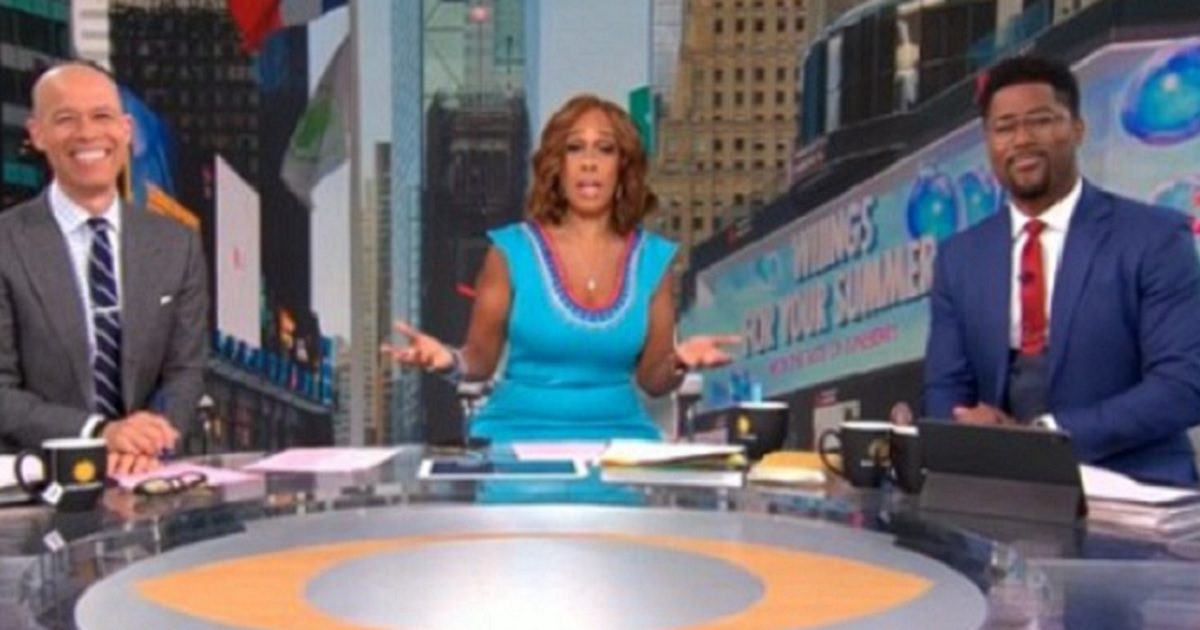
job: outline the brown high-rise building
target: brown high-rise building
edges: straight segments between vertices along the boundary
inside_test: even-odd
[[[684,253],[733,220],[747,215],[785,190],[788,184],[787,170],[795,138],[798,95],[797,67],[810,30],[805,0],[688,0],[682,10],[682,38],[674,81],[659,122],[658,143],[650,177],[663,211],[655,221],[655,228],[681,243]]]

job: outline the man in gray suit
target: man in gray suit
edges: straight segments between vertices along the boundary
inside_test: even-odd
[[[192,419],[202,390],[207,337],[207,299],[203,255],[197,234],[174,221],[121,203],[116,181],[127,160],[133,122],[122,109],[116,84],[105,71],[84,62],[69,62],[47,70],[34,85],[32,114],[26,125],[34,146],[46,156],[54,180],[40,196],[0,214],[0,451],[35,446],[49,437],[102,436],[108,444],[110,472],[139,472],[156,468],[161,454],[172,450]]]

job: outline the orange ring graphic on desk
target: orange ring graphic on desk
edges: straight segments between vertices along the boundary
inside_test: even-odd
[[[303,597],[310,580],[339,564],[379,553],[388,553],[438,544],[523,539],[538,540],[563,539],[610,542],[657,547],[724,560],[762,582],[763,596],[743,610],[696,625],[695,629],[722,630],[818,626],[872,615],[919,598],[932,587],[932,582],[922,577],[845,558],[742,542],[663,536],[604,533],[515,533],[473,533],[406,537],[345,542],[290,549],[211,563],[140,581],[135,587],[143,598],[174,611],[216,623],[259,629],[324,628],[349,630],[365,628],[320,611]]]

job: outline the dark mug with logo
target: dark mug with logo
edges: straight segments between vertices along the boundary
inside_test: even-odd
[[[90,510],[103,492],[107,467],[107,450],[105,440],[98,438],[59,438],[44,441],[38,451],[23,451],[17,457],[14,464],[17,481],[25,491],[38,496],[46,503],[64,511]],[[23,464],[27,458],[35,458],[41,461],[44,472],[42,481],[26,479]]]
[[[818,438],[818,453],[824,465],[856,487],[879,487],[888,471],[889,459],[889,446],[893,427],[889,422],[852,420],[843,422],[838,428],[825,430]],[[841,464],[836,466],[828,457],[833,454],[840,454]],[[830,447],[830,441],[836,442],[838,446]]]
[[[890,467],[892,479],[896,487],[907,493],[916,493],[920,491],[924,480],[924,471],[920,445],[919,432],[917,426],[906,426],[894,425],[892,429],[889,452],[891,463]]]
[[[789,409],[786,403],[778,401],[763,401],[753,402],[746,401],[738,403],[732,419],[726,424],[727,440],[728,444],[739,444],[745,447],[747,459],[758,460],[768,453],[779,450],[783,446],[787,433],[789,417]]]

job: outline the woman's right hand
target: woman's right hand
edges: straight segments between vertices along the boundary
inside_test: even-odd
[[[418,330],[403,321],[396,321],[393,325],[394,330],[407,338],[407,346],[393,346],[386,343],[381,347],[381,351],[392,356],[393,360],[403,365],[415,367],[430,371],[440,372],[452,369],[454,362],[454,357],[450,349],[437,339]]]

